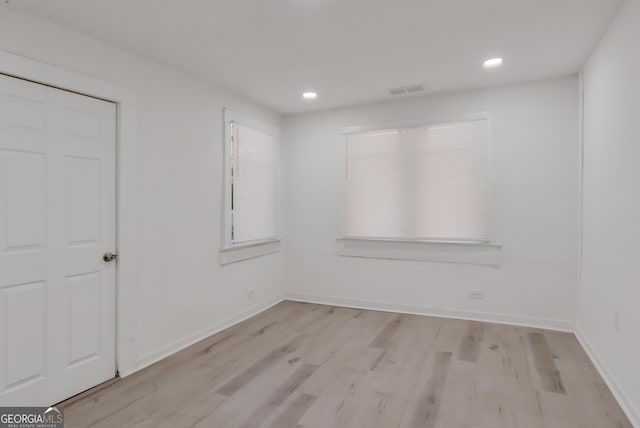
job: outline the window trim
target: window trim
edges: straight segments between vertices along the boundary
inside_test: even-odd
[[[219,262],[223,265],[258,257],[280,251],[281,247],[281,238],[276,238],[274,239],[270,239],[257,241],[250,243],[242,243],[230,248],[221,248],[219,254]]]
[[[502,245],[494,242],[466,241],[435,241],[421,240],[361,238],[340,237],[336,239],[337,245],[337,255],[351,257],[431,262],[482,265],[499,267],[501,263],[501,255]]]
[[[383,130],[393,128],[415,128],[439,124],[479,120],[487,120],[488,141],[487,145],[489,177],[489,239],[483,240],[459,239],[461,240],[445,239],[414,238],[370,237],[348,236],[343,233],[345,228],[343,211],[338,212],[337,224],[339,225],[338,240],[338,247],[343,249],[345,241],[354,242],[361,242],[366,241],[382,243],[390,248],[400,243],[445,244],[457,246],[484,246],[500,248],[502,246],[495,242],[494,217],[493,203],[494,197],[494,176],[492,142],[493,138],[493,131],[492,114],[488,111],[480,111],[478,112],[426,117],[408,120],[384,122],[345,126],[340,131],[339,157],[340,161],[339,169],[340,173],[338,193],[341,210],[344,205],[345,197],[345,184],[347,168],[347,137],[351,134]],[[344,256],[353,254],[340,254]]]
[[[243,242],[234,244],[231,238],[232,219],[231,202],[231,159],[230,146],[231,142],[230,127],[232,123],[248,127],[279,139],[279,127],[265,123],[227,109],[223,107],[223,178],[222,223],[222,235],[220,251],[222,264],[229,263],[279,251],[280,247],[279,206],[279,172],[277,172],[276,191],[276,219],[277,223],[276,236],[248,242]],[[223,261],[231,258],[222,254],[229,251],[238,250],[239,257],[234,256],[232,261]],[[258,255],[255,251],[246,251],[248,249],[264,246],[264,252],[258,251]],[[279,150],[278,150],[275,170],[279,171]],[[248,257],[243,257],[240,253],[247,253]]]

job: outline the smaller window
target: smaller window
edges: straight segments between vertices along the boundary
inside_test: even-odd
[[[277,212],[278,130],[274,127],[225,110],[225,184],[224,247],[229,248],[263,242],[277,240]]]

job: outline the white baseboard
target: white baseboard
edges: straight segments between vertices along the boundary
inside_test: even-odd
[[[566,320],[545,319],[502,314],[486,313],[443,308],[402,304],[338,297],[292,292],[285,293],[285,299],[295,301],[370,310],[428,316],[488,322],[554,330],[574,333],[574,322]]]
[[[640,428],[640,411],[628,397],[628,396],[620,387],[606,367],[599,355],[588,339],[579,325],[575,326],[575,334],[578,340],[588,355],[594,365],[607,385],[634,427]]]
[[[121,377],[125,377],[138,371],[148,366],[180,351],[210,336],[235,325],[262,312],[283,301],[284,297],[279,295],[252,306],[241,312],[220,322],[209,328],[201,330],[169,345],[141,356],[137,361],[136,369],[123,373],[119,373]]]

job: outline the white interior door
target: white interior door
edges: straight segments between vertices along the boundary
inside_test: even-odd
[[[6,76],[0,74],[0,405],[52,405],[115,376],[115,263],[103,262],[103,253],[116,251],[116,210],[116,109],[115,104]]]

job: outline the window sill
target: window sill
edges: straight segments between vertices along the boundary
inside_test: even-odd
[[[500,265],[501,244],[488,242],[458,241],[430,241],[366,238],[358,238],[342,237],[337,239],[338,247],[337,251],[339,256],[387,259],[438,262],[496,266]]]
[[[277,252],[279,252],[281,248],[281,239],[276,239],[268,240],[245,244],[239,244],[232,247],[220,249],[220,264],[223,265],[232,263],[257,257]]]

